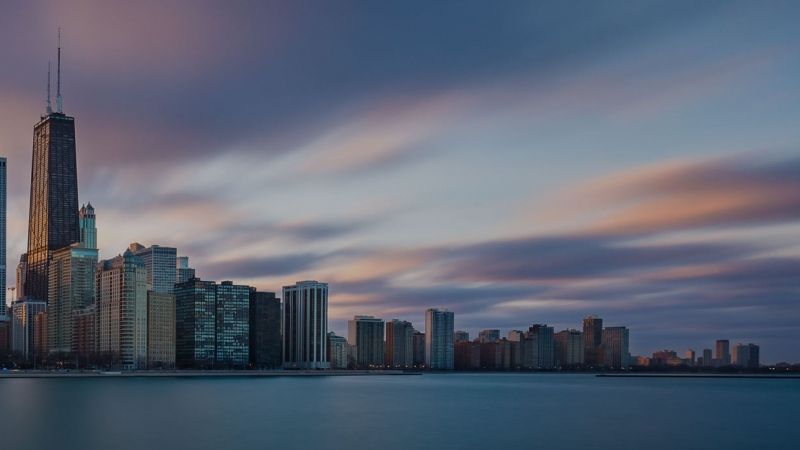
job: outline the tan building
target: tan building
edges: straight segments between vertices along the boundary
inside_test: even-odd
[[[176,347],[175,334],[175,294],[167,294],[148,291],[147,296],[147,327],[148,331],[147,342],[147,368],[152,369],[174,369],[176,358],[175,351]]]

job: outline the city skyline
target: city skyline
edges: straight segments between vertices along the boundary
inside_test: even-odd
[[[763,362],[797,361],[798,309],[800,178],[796,97],[797,59],[779,41],[796,34],[788,17],[748,13],[747,6],[711,7],[657,19],[652,10],[633,9],[593,19],[595,26],[587,30],[548,7],[570,38],[548,28],[550,41],[568,46],[560,60],[530,43],[523,21],[537,18],[528,10],[472,18],[469,8],[456,12],[466,25],[438,37],[434,23],[450,10],[432,5],[431,22],[395,11],[366,6],[350,26],[289,8],[255,9],[252,22],[235,8],[219,18],[213,6],[201,4],[183,20],[176,11],[151,24],[146,5],[123,24],[100,5],[90,9],[91,24],[52,5],[35,30],[55,30],[52,19],[63,25],[66,111],[75,116],[81,199],[98,207],[97,243],[102,261],[122,253],[132,241],[170,246],[189,256],[202,280],[231,280],[273,292],[298,280],[323,280],[331,286],[329,330],[345,336],[346,322],[356,314],[421,323],[426,307],[441,307],[456,312],[456,329],[527,329],[531,323],[546,323],[558,330],[580,327],[580,318],[592,313],[632,330],[631,354],[648,354],[661,348],[696,348],[724,336],[734,342],[761,344]],[[31,125],[44,111],[44,68],[56,38],[53,31],[38,33],[1,57],[15,69],[0,75],[0,92],[10,92],[0,109],[0,153],[8,157],[8,246],[6,267],[15,267],[26,240]],[[422,27],[418,39],[430,39],[431,54],[403,47],[396,37],[367,25],[383,14],[395,14]],[[358,45],[362,56],[377,52],[360,32],[397,51],[398,60],[373,66],[345,58],[345,45]],[[755,29],[769,18],[772,28],[746,45],[725,29],[732,22]],[[455,43],[481,22],[490,39],[483,54],[475,40]],[[305,50],[325,64],[316,75],[290,55]],[[680,32],[706,38],[707,45],[688,52]],[[602,64],[585,55],[588,38],[602,41],[595,49],[607,57]],[[442,67],[434,55],[453,50],[456,67]],[[326,45],[345,60],[326,59],[320,37],[333,37]],[[648,21],[675,25],[669,32],[643,28]],[[274,18],[277,26],[264,32],[254,19]],[[11,26],[1,32],[24,37],[30,32]],[[150,53],[150,38],[170,42]],[[185,25],[200,20],[212,25],[204,31]],[[413,78],[401,65],[419,61]],[[153,27],[153,34],[136,43],[146,25]],[[645,55],[653,48],[662,48],[657,61]],[[253,63],[251,49],[270,63]],[[298,36],[296,28],[311,28],[310,36]],[[244,27],[222,39],[235,23]],[[109,36],[102,44],[88,36]]]

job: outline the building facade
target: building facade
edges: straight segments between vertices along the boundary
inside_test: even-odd
[[[300,369],[326,369],[330,367],[327,356],[328,284],[315,281],[301,281],[292,286],[283,286],[283,299],[284,303],[282,327],[283,343],[283,368]]]
[[[6,264],[7,254],[6,255],[7,246],[7,161],[5,157],[0,157],[0,306],[2,309],[0,316],[5,316],[6,300]]]
[[[560,331],[554,335],[555,365],[558,367],[565,367],[581,365],[584,363],[584,349],[583,332],[572,329]]]
[[[425,333],[414,331],[413,336],[413,366],[416,368],[423,368],[425,365],[425,348],[426,344]]]
[[[245,285],[234,285],[232,281],[222,281],[217,287],[216,292],[215,368],[245,368],[249,362],[249,346],[250,336],[249,321],[250,287]]]
[[[11,347],[12,352],[22,357],[25,361],[32,362],[36,359],[34,341],[35,332],[34,325],[34,319],[37,314],[46,310],[46,302],[40,300],[26,299],[16,301],[12,305],[11,329],[12,343]]]
[[[328,354],[330,362],[330,369],[347,369],[349,366],[349,345],[346,338],[339,336],[332,332],[328,332]]]
[[[178,368],[209,368],[213,367],[215,355],[216,313],[216,284],[212,281],[204,281],[194,278],[184,283],[180,283],[175,285],[176,307],[176,360]]]
[[[147,291],[147,369],[172,369],[176,367],[176,356],[175,351],[176,347],[175,314],[175,295],[171,293],[160,293],[152,291]]]
[[[91,203],[87,205],[82,206],[79,212],[80,243],[82,247],[90,249],[97,249],[97,232],[95,211]]]
[[[365,369],[383,367],[385,359],[384,352],[384,334],[385,324],[383,320],[372,316],[355,316],[352,320],[348,321],[348,341],[350,345],[354,347],[356,356],[356,367]]]
[[[730,347],[729,340],[716,340],[715,350],[716,366],[720,367],[730,365],[731,361],[730,352]]]
[[[48,351],[52,353],[72,353],[76,351],[74,347],[74,324],[73,313],[95,303],[95,291],[96,287],[95,272],[98,261],[98,251],[94,248],[84,248],[79,242],[54,251],[51,258],[48,273],[49,280],[48,299]]]
[[[588,365],[602,365],[603,353],[601,349],[602,341],[603,319],[595,316],[589,316],[583,319],[584,354],[584,363]]]
[[[177,250],[172,247],[164,247],[157,245],[152,245],[146,248],[137,243],[130,244],[130,249],[134,254],[142,259],[144,263],[147,276],[147,290],[150,291],[163,294],[170,294],[174,293],[174,287],[176,283],[176,278]]]
[[[176,258],[176,283],[183,283],[188,281],[191,279],[196,277],[195,269],[189,267],[189,258],[186,256],[181,256]]]
[[[394,368],[410,368],[414,366],[413,355],[413,343],[414,329],[410,322],[395,319],[386,323],[386,356],[385,363],[387,367]]]
[[[249,300],[249,313],[250,317],[249,324],[249,361],[251,366],[258,369],[275,369],[280,368],[282,362],[281,353],[282,349],[281,332],[281,305],[280,301],[273,292],[260,292],[251,288]]]
[[[450,370],[454,369],[454,344],[453,340],[454,324],[454,312],[432,308],[426,311],[425,346],[425,367],[432,370]]]
[[[607,327],[603,330],[602,341],[602,345],[604,352],[603,364],[608,367],[615,369],[626,369],[629,365],[629,330],[625,327]]]
[[[147,367],[147,297],[146,272],[143,260],[130,251],[126,250],[124,254],[98,264],[96,274],[96,284],[98,327],[97,332],[98,352],[107,358],[111,366],[126,370],[143,369]]]

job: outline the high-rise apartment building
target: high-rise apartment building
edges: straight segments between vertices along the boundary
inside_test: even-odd
[[[467,342],[470,340],[469,337],[469,333],[466,331],[456,330],[454,333],[454,343],[463,342]]]
[[[329,368],[327,353],[328,285],[317,281],[301,281],[292,286],[283,286],[284,315],[282,323],[283,347],[283,362],[284,368],[300,369],[324,369]]]
[[[172,247],[164,247],[157,245],[152,245],[146,248],[137,243],[132,243],[129,248],[136,256],[141,257],[144,263],[147,274],[147,290],[158,293],[169,294],[173,293],[176,280],[177,250]]]
[[[281,353],[282,349],[281,332],[281,305],[280,301],[273,292],[261,292],[251,288],[249,300],[249,327],[249,355],[250,363],[254,368],[263,369],[276,369],[280,367],[282,362]]]
[[[372,316],[356,316],[348,322],[348,343],[355,348],[356,360],[357,367],[362,368],[374,368],[383,367],[385,358],[384,353],[384,327],[385,325],[383,320]]]
[[[583,319],[584,354],[584,362],[588,365],[598,365],[602,364],[603,353],[601,350],[602,341],[603,319],[592,315]]]
[[[737,366],[751,369],[755,369],[760,366],[759,357],[759,346],[751,343],[749,344],[744,344],[740,343],[735,346],[734,347],[732,355],[732,364]]]
[[[410,322],[394,319],[386,323],[386,362],[387,367],[396,368],[410,368],[414,366],[413,357],[413,343],[414,329]]]
[[[328,332],[328,353],[331,369],[344,369],[348,368],[349,362],[349,345],[346,338],[337,335],[333,332]]]
[[[73,343],[72,347],[76,358],[80,366],[84,366],[92,359],[96,358],[97,342],[97,315],[96,302],[82,309],[77,309],[73,311]]]
[[[35,356],[34,335],[35,337],[34,319],[37,314],[46,310],[46,302],[40,300],[28,299],[21,299],[12,304],[11,330],[12,342],[11,341],[12,352],[21,354],[24,359],[29,362],[34,362]]]
[[[245,285],[234,285],[232,281],[223,281],[217,286],[216,307],[216,323],[215,342],[216,348],[215,367],[222,368],[245,368],[249,362],[249,344],[250,336],[249,321],[250,287]]]
[[[147,296],[146,271],[142,259],[135,255],[128,248],[123,255],[99,263],[96,273],[97,319],[98,326],[97,331],[98,352],[110,356],[115,366],[125,370],[143,369],[147,367]]]
[[[556,367],[565,367],[569,366],[582,365],[584,361],[584,343],[582,331],[571,329],[561,331],[555,334],[554,339],[555,363]]]
[[[625,327],[608,327],[603,330],[602,339],[602,345],[604,352],[603,365],[616,369],[625,368],[629,367],[629,330]]]
[[[96,286],[95,271],[98,261],[98,250],[94,248],[86,248],[80,243],[75,243],[70,246],[55,250],[52,254],[48,271],[49,282],[48,299],[48,351],[54,353],[72,353],[76,351],[73,345],[75,340],[73,315],[74,311],[83,309],[95,303],[95,292]]]
[[[426,368],[434,370],[452,370],[454,367],[454,344],[453,340],[454,322],[454,312],[432,308],[426,311],[425,339],[425,364]]]
[[[147,369],[172,369],[176,367],[176,342],[175,295],[171,293],[160,293],[152,291],[147,291]]]
[[[63,114],[60,90],[60,43],[59,45],[57,88],[57,108],[55,112],[51,111],[49,93],[47,112],[34,127],[27,251],[27,269],[24,292],[28,299],[47,301],[49,286],[48,268],[51,254],[55,250],[80,241],[78,209],[78,193],[74,118]]]
[[[215,357],[216,311],[216,284],[212,281],[204,281],[194,278],[175,285],[176,306],[176,360],[179,368],[209,368],[213,367]]]
[[[710,349],[704,349],[703,352],[703,367],[712,367],[713,365],[713,361],[712,350]]]
[[[426,361],[425,354],[425,348],[426,344],[425,333],[414,331],[413,334],[413,367],[420,368],[424,366]]]
[[[715,356],[716,360],[716,365],[720,367],[730,365],[731,361],[729,348],[730,348],[728,340],[716,340],[716,352]]]
[[[535,369],[550,369],[554,367],[554,329],[544,324],[533,324],[528,330],[522,343],[522,347],[524,367]]]

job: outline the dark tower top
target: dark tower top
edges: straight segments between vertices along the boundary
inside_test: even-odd
[[[79,241],[80,237],[78,215],[78,196],[74,118],[55,111],[45,116],[35,125],[34,130],[27,255],[28,260],[25,284],[25,293],[28,298],[47,300],[48,294],[48,276],[47,265],[53,251]]]

